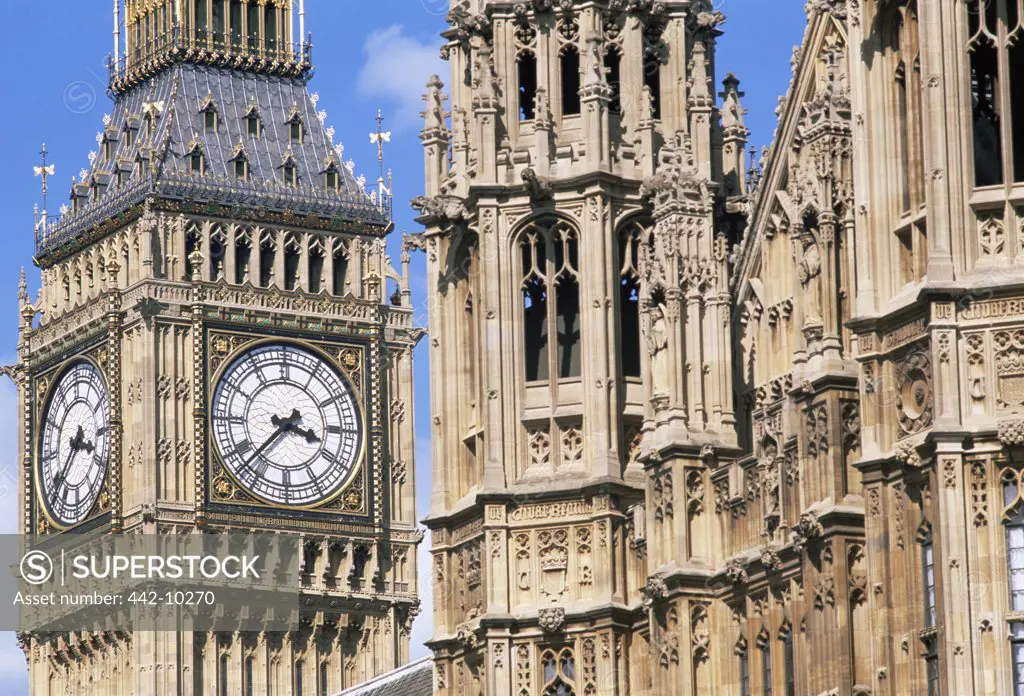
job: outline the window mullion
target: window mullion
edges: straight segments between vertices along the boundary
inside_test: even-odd
[[[1009,61],[1008,31],[1008,11],[1006,5],[1007,0],[998,0],[998,45],[997,49],[998,71],[998,93],[1001,137],[1002,141],[1002,150],[1000,154],[1003,168],[1003,186],[1008,190],[1012,188],[1015,177],[1013,157],[1013,144],[1010,81],[1011,77]]]
[[[556,290],[558,282],[558,268],[556,268],[555,243],[555,228],[553,227],[544,232],[544,241],[547,250],[546,269],[548,279],[547,286],[547,313],[546,320],[548,324],[548,348],[547,355],[549,368],[548,375],[550,387],[552,414],[557,405],[556,391],[554,387],[559,378],[558,363],[559,359],[558,308],[556,296]]]

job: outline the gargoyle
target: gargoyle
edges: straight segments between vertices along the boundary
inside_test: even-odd
[[[432,218],[439,226],[446,226],[461,220],[465,219],[467,212],[460,198],[452,196],[440,195],[435,197],[419,196],[411,200],[411,207],[425,217]]]
[[[553,188],[549,180],[540,176],[531,168],[527,168],[522,171],[521,177],[526,187],[532,201],[537,202],[551,199],[553,192]]]

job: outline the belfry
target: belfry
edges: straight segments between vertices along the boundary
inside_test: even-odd
[[[42,271],[42,288],[34,302],[22,283],[19,365],[11,371],[18,385],[21,420],[21,531],[42,536],[125,534],[186,535],[268,531],[295,539],[302,547],[302,621],[290,632],[111,631],[22,635],[33,694],[334,694],[407,663],[411,624],[418,611],[413,445],[411,351],[422,333],[413,328],[406,275],[393,268],[383,243],[392,226],[387,181],[370,192],[343,159],[306,84],[312,75],[312,44],[303,34],[304,8],[286,0],[128,0],[115,3],[115,53],[109,78],[114,110],[104,118],[89,165],[76,179],[60,215],[38,216],[35,261]],[[55,172],[45,160],[37,173],[47,178]]]

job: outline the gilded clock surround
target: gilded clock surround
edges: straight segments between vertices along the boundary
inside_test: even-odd
[[[368,456],[371,428],[369,416],[373,409],[367,409],[367,397],[364,387],[367,348],[365,344],[319,341],[311,338],[265,337],[239,332],[212,330],[208,334],[211,385],[208,408],[212,408],[213,395],[225,371],[236,358],[262,345],[279,344],[290,344],[310,351],[337,367],[351,388],[362,426],[362,437],[355,465],[339,491],[326,500],[312,504],[283,506],[260,498],[246,491],[225,466],[216,446],[211,446],[208,479],[211,483],[210,498],[213,503],[300,511],[305,510],[336,511],[347,515],[366,516],[368,499],[366,482],[381,478],[372,474],[371,469],[373,465]]]
[[[40,438],[52,396],[50,387],[58,381],[77,363],[87,363],[96,368],[105,380],[108,402],[108,422],[110,407],[114,397],[110,390],[108,373],[104,367],[107,355],[106,347],[102,344],[85,350],[81,354],[63,361],[38,374],[34,379],[34,403],[39,405],[33,414],[33,452],[37,454],[42,444]],[[45,494],[43,485],[34,486],[32,493],[33,506],[36,523],[34,528],[38,534],[48,534],[73,528],[82,529],[104,524],[108,520],[111,509],[111,464],[110,447],[108,443],[108,461],[97,499],[83,520],[73,525],[66,525],[54,519],[44,498]],[[41,480],[41,458],[34,453],[32,465],[34,474],[33,480]]]

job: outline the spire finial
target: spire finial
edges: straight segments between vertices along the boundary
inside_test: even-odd
[[[390,199],[391,193],[391,176],[389,171],[388,180],[385,182],[384,169],[384,143],[391,143],[391,131],[383,131],[383,124],[384,120],[381,109],[378,109],[377,118],[377,131],[370,134],[370,142],[377,145],[378,155],[379,174],[378,183],[378,205],[383,208],[385,200],[385,193]]]
[[[41,177],[42,189],[42,197],[43,209],[38,224],[40,227],[41,231],[45,233],[47,217],[47,203],[48,177],[55,174],[55,165],[47,165],[48,150],[44,142],[40,152],[42,159],[41,166],[33,167],[35,176]]]
[[[390,143],[392,135],[390,131],[383,131],[383,120],[382,111],[378,108],[377,121],[377,131],[370,134],[370,140],[371,144],[376,144],[378,149],[378,158],[380,178],[383,181],[384,170],[383,161],[384,156],[383,147],[385,143]]]
[[[22,308],[31,303],[27,289],[27,283],[26,279],[25,268],[21,267],[20,273],[18,299]]]

